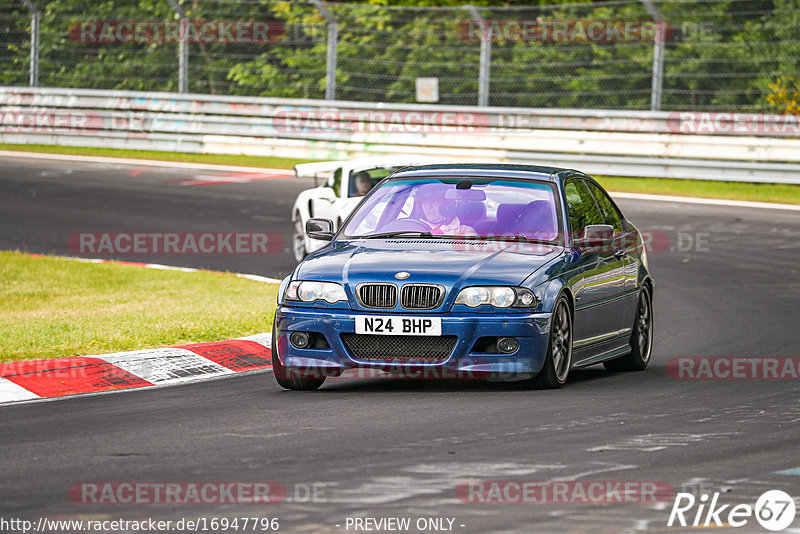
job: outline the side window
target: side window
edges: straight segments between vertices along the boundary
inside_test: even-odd
[[[624,230],[620,215],[605,191],[592,182],[586,182],[599,206],[605,221],[613,227],[616,233],[620,233]]]
[[[342,168],[337,168],[331,176],[328,181],[327,186],[332,188],[336,196],[339,197],[341,190]]]
[[[588,188],[583,180],[573,179],[567,182],[565,186],[565,192],[572,236],[573,239],[578,239],[583,236],[584,228],[589,225],[601,224],[605,224],[604,218],[598,208]]]

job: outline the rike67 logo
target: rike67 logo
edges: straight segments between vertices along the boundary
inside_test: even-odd
[[[709,499],[709,495],[703,492],[698,499],[691,493],[677,493],[668,521],[667,526],[696,527],[742,527],[748,525],[754,519],[764,528],[771,531],[781,531],[790,526],[794,520],[796,512],[795,504],[791,496],[781,490],[771,490],[762,494],[757,500],[754,507],[749,504],[718,504],[720,492],[715,492]]]

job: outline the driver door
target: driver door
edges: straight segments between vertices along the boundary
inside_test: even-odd
[[[623,298],[625,290],[625,265],[623,259],[615,255],[613,247],[602,247],[598,250],[574,248],[578,255],[576,268],[571,280],[575,302],[574,337],[574,348],[577,350],[599,345],[620,336],[621,317],[624,315],[625,305]],[[565,189],[572,241],[583,238],[585,226],[606,224],[606,220],[594,199],[585,181],[574,177],[566,182]]]
[[[340,167],[333,172],[328,180],[325,187],[321,189],[320,196],[313,201],[312,218],[324,218],[333,221],[334,225],[334,231],[338,230],[339,209],[341,201],[342,175],[344,170]]]
[[[614,255],[623,262],[625,279],[622,297],[623,302],[619,329],[624,330],[630,328],[633,323],[638,301],[638,274],[639,266],[635,254],[628,254],[635,251],[635,235],[624,222],[621,214],[607,193],[594,183],[590,181],[585,181],[588,186],[602,213],[606,222],[614,228],[614,239],[612,245]],[[622,335],[628,335],[624,331]]]

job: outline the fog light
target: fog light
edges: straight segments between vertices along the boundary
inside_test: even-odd
[[[498,341],[498,349],[502,352],[508,354],[512,353],[518,350],[519,346],[518,341],[514,338],[500,338]]]
[[[295,348],[302,349],[308,348],[310,344],[310,338],[308,334],[304,332],[293,332],[290,337],[290,342]]]

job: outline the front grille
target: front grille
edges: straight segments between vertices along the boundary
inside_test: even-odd
[[[420,284],[405,284],[401,291],[401,306],[406,309],[424,310],[438,307],[443,296],[444,292],[441,286]]]
[[[362,284],[358,286],[357,293],[360,301],[363,306],[373,308],[394,308],[397,303],[397,287],[393,284],[373,284]]]
[[[362,360],[394,362],[441,362],[446,360],[452,352],[457,342],[457,336],[407,336],[342,333],[341,337],[348,351],[356,358]]]

